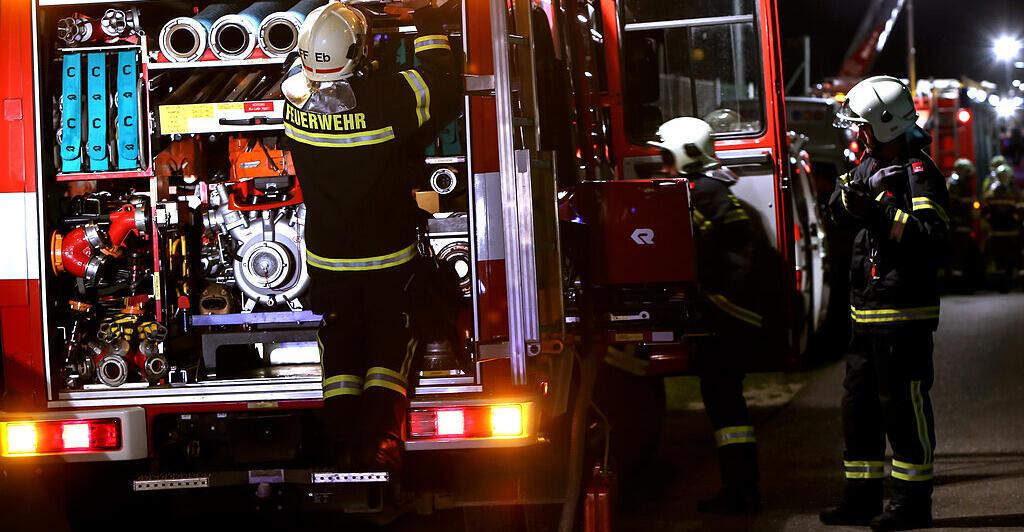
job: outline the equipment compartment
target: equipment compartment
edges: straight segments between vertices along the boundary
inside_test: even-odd
[[[281,83],[286,74],[285,43],[267,55],[258,46],[245,57],[222,60],[207,47],[193,58],[168,58],[161,50],[161,29],[181,26],[190,13],[181,5],[135,1],[129,5],[49,3],[38,7],[40,123],[53,125],[58,135],[42,135],[40,148],[46,236],[42,251],[48,271],[44,280],[51,406],[66,407],[136,404],[320,399],[320,369],[316,333],[321,318],[305,308],[309,279],[305,261],[303,197],[283,136]],[[418,390],[445,393],[453,378],[430,381],[440,371],[453,376],[468,391],[480,385],[475,365],[466,362],[475,332],[472,200],[467,171],[465,125],[461,119],[438,127],[438,137],[409,159],[419,204],[432,213],[430,237],[432,251],[455,268],[467,301],[459,325],[467,345],[421,347],[424,372]],[[396,71],[415,66],[410,29],[382,15],[373,40],[373,56]],[[292,24],[319,3],[307,1],[274,15]],[[252,2],[220,5],[221,16],[243,12]],[[76,66],[81,77],[68,81],[67,66]],[[137,137],[135,159],[124,149]],[[68,129],[70,120],[87,131]],[[70,102],[82,102],[77,114]]]

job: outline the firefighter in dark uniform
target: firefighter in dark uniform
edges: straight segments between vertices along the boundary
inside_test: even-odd
[[[948,267],[950,281],[959,280],[966,281],[968,287],[974,284],[978,276],[979,250],[974,236],[975,222],[978,216],[978,212],[974,205],[976,200],[973,193],[976,174],[975,165],[967,157],[955,160],[954,171],[946,182],[949,195],[950,245],[950,253]]]
[[[923,150],[931,143],[927,134],[916,125],[917,115],[909,88],[896,78],[881,76],[866,79],[851,90],[835,122],[838,128],[857,126],[868,147],[867,154],[850,174],[842,175],[829,204],[836,223],[857,229],[851,272],[851,313],[855,335],[847,363],[843,403],[845,492],[838,507],[822,512],[820,520],[829,525],[869,525],[875,530],[900,530],[931,526],[932,518],[933,455],[935,447],[935,431],[929,391],[933,382],[932,335],[940,320],[937,271],[948,242],[948,195],[944,177]],[[882,510],[886,439],[892,447],[891,478],[891,501]]]
[[[758,310],[753,267],[756,244],[752,234],[750,218],[730,189],[737,181],[736,175],[722,165],[715,157],[711,126],[700,119],[684,117],[667,121],[658,131],[661,140],[650,144],[661,148],[667,174],[685,177],[689,182],[694,230],[697,241],[698,276],[715,329],[715,334],[703,347],[698,363],[702,398],[713,429],[718,450],[722,489],[716,497],[697,503],[700,512],[731,514],[752,514],[760,509],[756,439],[743,394],[744,356],[750,350],[739,341],[758,336],[764,321]]]
[[[443,33],[437,10],[427,6],[416,9],[412,16],[419,32],[413,44],[420,66],[393,74],[365,71],[365,49],[369,44],[365,14],[345,3],[333,2],[310,13],[299,34],[299,61],[282,86],[287,100],[284,111],[285,129],[307,209],[306,230],[307,262],[311,269],[311,309],[324,316],[318,336],[321,352],[327,441],[337,466],[394,470],[399,469],[406,414],[409,371],[416,342],[411,334],[409,308],[405,290],[417,255],[417,229],[420,217],[406,173],[408,156],[424,153],[414,136],[434,121],[441,123],[453,119],[458,110],[459,81],[448,39]]]
[[[986,249],[991,270],[998,282],[1001,290],[1008,292],[1015,280],[1021,252],[1021,218],[1019,208],[1020,196],[1014,182],[1014,174],[1011,167],[1005,164],[996,168],[993,172],[994,178],[990,180],[988,186],[982,193],[981,199],[983,215],[989,228],[988,239]]]

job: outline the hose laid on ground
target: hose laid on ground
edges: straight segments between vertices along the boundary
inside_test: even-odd
[[[215,56],[222,60],[236,60],[247,59],[254,51],[258,40],[257,36],[262,21],[269,15],[285,8],[285,4],[277,1],[261,1],[253,4],[238,14],[229,14],[221,16],[214,24],[210,32],[210,47]]]
[[[281,57],[286,55],[297,47],[299,30],[307,15],[315,9],[325,4],[327,0],[302,0],[286,11],[280,11],[272,13],[263,19],[260,25],[258,35],[258,44],[261,50],[270,57]]]
[[[188,62],[197,61],[203,55],[209,44],[209,35],[214,23],[223,16],[229,14],[232,10],[232,6],[225,4],[211,4],[193,17],[177,17],[166,23],[161,30],[159,37],[159,49],[168,60],[174,62]]]

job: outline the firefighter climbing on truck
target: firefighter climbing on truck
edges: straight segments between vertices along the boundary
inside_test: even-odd
[[[420,66],[394,74],[366,71],[367,19],[358,9],[342,3],[331,3],[309,14],[299,34],[300,63],[282,86],[286,96],[285,129],[307,205],[307,260],[311,273],[313,310],[324,316],[318,338],[322,356],[326,444],[337,468],[393,471],[400,470],[410,368],[417,341],[411,331],[411,311],[406,289],[418,263],[417,229],[421,218],[402,165],[410,151],[423,153],[415,141],[419,129],[454,119],[459,100],[458,79],[448,38],[443,34],[439,11],[420,0],[403,4],[415,9],[413,16],[418,32],[414,48]]]

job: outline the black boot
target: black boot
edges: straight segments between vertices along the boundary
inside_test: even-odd
[[[353,395],[344,395],[330,398],[326,401],[324,411],[325,445],[321,453],[321,461],[323,465],[339,471],[349,471],[352,467],[352,448],[357,435],[357,418],[359,410],[359,396]]]
[[[894,478],[892,482],[892,499],[886,507],[885,511],[870,522],[872,530],[885,531],[907,530],[921,528],[930,528],[932,524],[932,506],[931,502],[932,488],[932,481],[907,481]]]
[[[847,480],[843,495],[837,507],[823,511],[818,515],[823,524],[837,526],[868,526],[875,517],[882,513],[883,489],[882,479],[873,480]]]
[[[905,501],[891,501],[887,506],[884,512],[870,521],[870,528],[875,531],[895,531],[925,528],[931,528],[933,523],[930,501],[913,503]]]
[[[355,447],[354,458],[356,466],[365,471],[385,471],[393,473],[400,473],[402,464],[403,440],[407,402],[405,397],[389,389],[377,387],[371,387],[364,392],[362,404],[362,419],[360,435]]]
[[[758,487],[758,465],[756,443],[743,443],[723,446],[719,448],[719,465],[723,489],[714,497],[697,502],[697,512],[727,515],[750,515],[761,511],[761,499]]]

